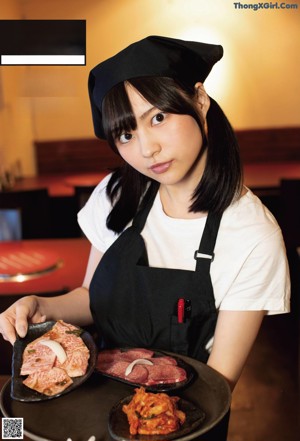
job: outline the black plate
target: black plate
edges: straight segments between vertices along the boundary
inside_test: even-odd
[[[97,349],[93,339],[89,333],[83,330],[82,334],[80,336],[90,351],[90,355],[89,362],[86,374],[79,377],[73,378],[73,384],[58,394],[52,396],[48,396],[40,393],[29,388],[22,383],[26,376],[21,376],[20,373],[22,362],[22,355],[27,345],[32,341],[40,337],[51,329],[55,325],[56,321],[47,321],[47,322],[36,324],[30,324],[25,338],[17,338],[13,348],[12,367],[11,398],[25,402],[32,402],[53,399],[70,392],[86,381],[93,371],[94,371],[97,359]]]
[[[128,380],[115,376],[108,374],[96,369],[98,373],[111,379],[124,383],[135,387],[139,387],[143,386],[147,391],[152,392],[169,392],[179,390],[184,388],[190,384],[194,380],[197,375],[196,371],[191,365],[187,363],[181,358],[177,356],[172,356],[176,361],[178,367],[183,368],[186,372],[187,378],[183,381],[174,383],[170,383],[158,384],[149,386],[139,383],[132,382]],[[169,354],[161,351],[154,351],[153,357],[169,356]],[[121,348],[122,353],[133,348]]]
[[[205,413],[191,402],[181,399],[178,401],[178,409],[182,410],[186,415],[186,422],[175,432],[165,435],[131,435],[129,431],[129,425],[126,414],[122,410],[122,406],[129,403],[133,396],[131,395],[118,402],[112,409],[109,416],[108,429],[112,438],[118,441],[130,441],[134,440],[147,441],[153,441],[178,439],[196,430],[205,420]]]

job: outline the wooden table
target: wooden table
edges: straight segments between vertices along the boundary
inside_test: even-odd
[[[75,174],[40,175],[40,176],[25,177],[16,181],[14,185],[14,190],[27,190],[41,188],[47,188],[50,197],[70,197],[75,195],[75,186],[95,186],[106,176],[108,172],[104,171],[97,173]]]
[[[42,175],[34,177],[24,177],[23,179],[16,181],[15,187],[17,190],[37,188],[47,188],[49,195],[53,197],[64,196],[74,196],[74,187],[84,185],[89,186],[96,185],[107,175],[108,171],[101,171],[101,172],[77,174]],[[269,161],[262,163],[248,163],[244,164],[244,172],[245,184],[252,189],[260,188],[279,187],[281,178],[300,178],[300,162],[286,162],[282,163]]]

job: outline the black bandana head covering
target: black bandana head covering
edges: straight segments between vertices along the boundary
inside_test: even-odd
[[[98,138],[105,138],[102,125],[102,102],[104,97],[111,88],[120,83],[133,78],[149,76],[159,76],[170,77],[177,80],[184,85],[193,87],[197,81],[204,82],[211,70],[214,64],[222,58],[223,54],[223,46],[210,44],[176,39],[158,36],[150,36],[132,44],[112,57],[102,62],[91,70],[89,77],[88,85],[95,133]]]

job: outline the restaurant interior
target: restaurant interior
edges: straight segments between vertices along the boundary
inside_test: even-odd
[[[291,314],[266,318],[237,387],[233,393],[228,441],[297,441],[299,434],[300,349],[300,316],[299,312],[300,276],[300,114],[299,110],[300,42],[299,10],[289,9],[255,11],[239,7],[237,3],[216,0],[212,3],[199,0],[43,0],[1,0],[0,20],[39,19],[86,19],[86,65],[79,66],[0,66],[0,313],[21,296],[36,293],[47,296],[64,293],[81,284],[89,252],[89,244],[77,225],[77,213],[99,181],[111,170],[121,164],[122,160],[112,152],[105,142],[96,138],[93,131],[87,88],[88,73],[93,66],[131,43],[148,35],[161,35],[223,44],[225,57],[214,68],[206,84],[207,92],[218,101],[235,129],[240,146],[244,170],[245,185],[258,195],[276,217],[282,229],[289,260],[292,284]],[[7,380],[11,372],[11,345],[0,339],[0,388]],[[28,267],[34,268],[28,277]]]

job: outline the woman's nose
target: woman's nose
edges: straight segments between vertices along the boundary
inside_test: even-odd
[[[145,157],[151,157],[160,152],[161,150],[161,146],[157,139],[153,136],[148,134],[144,134],[139,137],[140,145],[140,151],[142,156]]]

